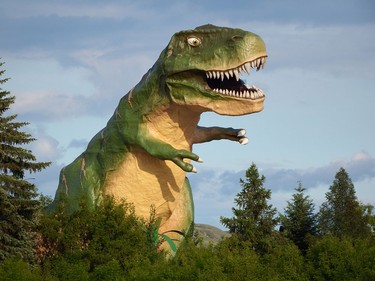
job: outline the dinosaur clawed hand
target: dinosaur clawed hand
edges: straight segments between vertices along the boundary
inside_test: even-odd
[[[240,144],[244,145],[248,143],[249,141],[247,137],[244,135],[246,134],[246,130],[242,129],[240,129],[237,133],[237,137]]]
[[[177,150],[176,156],[173,158],[171,160],[184,171],[189,172],[197,173],[197,170],[192,164],[184,162],[183,159],[190,159],[194,161],[202,163],[203,161],[199,156],[189,151],[185,150]]]

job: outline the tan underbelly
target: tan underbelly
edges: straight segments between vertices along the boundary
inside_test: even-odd
[[[142,151],[136,151],[129,154],[121,164],[118,169],[107,173],[104,189],[106,194],[115,196],[115,200],[124,199],[129,203],[133,203],[137,215],[145,219],[149,219],[150,215],[151,206],[155,207],[157,217],[163,217],[163,222],[169,218],[175,209],[181,197],[181,191],[185,179],[186,173],[171,161],[166,161],[157,159]]]

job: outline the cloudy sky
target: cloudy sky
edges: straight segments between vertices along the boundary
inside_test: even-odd
[[[354,182],[358,198],[364,203],[375,204],[375,6],[374,0],[258,1],[166,1],[102,1],[2,0],[0,4],[0,55],[10,81],[1,86],[17,97],[11,112],[19,115],[18,120],[31,122],[27,129],[38,140],[30,146],[39,161],[53,161],[52,167],[32,176],[40,192],[53,197],[58,183],[58,173],[63,166],[69,163],[84,150],[89,140],[106,124],[121,97],[140,80],[141,76],[150,68],[175,32],[208,23],[221,26],[238,27],[258,34],[265,40],[269,57],[265,69],[246,78],[249,82],[263,89],[266,94],[265,110],[257,114],[235,117],[220,116],[212,113],[203,114],[200,124],[206,126],[225,126],[246,129],[251,143],[245,146],[226,141],[218,141],[194,146],[194,152],[206,161],[196,165],[199,174],[190,175],[196,207],[196,222],[211,224],[220,227],[219,216],[232,216],[233,199],[240,190],[239,179],[244,177],[245,170],[254,162],[266,178],[265,187],[272,190],[271,202],[281,213],[300,180],[318,208],[323,201],[337,171],[343,166]]]

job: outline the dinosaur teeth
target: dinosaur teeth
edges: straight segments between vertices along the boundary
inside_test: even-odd
[[[217,88],[213,89],[213,91],[220,94],[229,96],[234,97],[248,99],[254,100],[256,99],[263,98],[264,96],[264,94],[262,90],[254,86],[253,86],[249,89],[247,89],[243,91],[232,90],[226,89],[221,89]]]
[[[258,71],[261,67],[264,68],[266,61],[266,57],[264,56],[265,57],[260,57],[251,61],[246,62],[243,64],[237,67],[226,70],[214,70],[206,71],[206,77],[210,79],[221,79],[222,82],[226,77],[226,79],[230,79],[232,77],[236,78],[237,81],[239,81],[241,73],[245,72],[249,75],[250,75],[250,71],[252,67]]]
[[[250,74],[250,72],[251,66],[249,62],[247,63],[246,63],[242,66],[244,66],[244,69],[249,76]]]

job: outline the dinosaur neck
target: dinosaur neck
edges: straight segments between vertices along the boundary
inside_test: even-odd
[[[148,131],[151,135],[156,138],[172,145],[177,149],[186,149],[191,150],[192,140],[193,135],[199,121],[201,112],[191,110],[191,109],[186,106],[182,106],[171,103],[166,106],[158,110],[147,116],[147,119],[153,122],[147,122]]]

